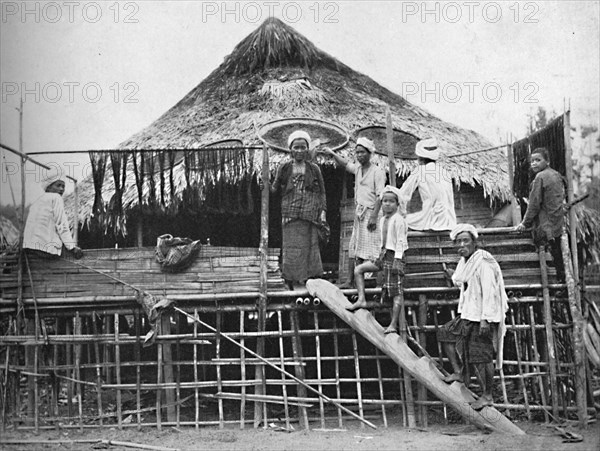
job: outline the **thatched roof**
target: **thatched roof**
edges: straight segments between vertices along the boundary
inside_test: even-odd
[[[294,117],[305,117],[326,120],[340,125],[351,133],[366,126],[385,124],[386,105],[390,106],[394,128],[421,138],[435,136],[444,148],[447,156],[492,147],[485,138],[473,131],[467,130],[441,120],[380,85],[370,78],[354,70],[316,47],[306,38],[289,26],[275,18],[270,18],[238,44],[222,64],[180,101],[154,122],[122,143],[120,149],[196,149],[221,139],[241,139],[246,146],[261,144],[255,133],[255,127],[275,119]],[[487,196],[507,200],[509,193],[506,160],[501,149],[448,159],[444,162],[456,182],[482,185]],[[84,221],[90,218],[94,197],[91,177],[80,184],[80,218]],[[130,174],[123,202],[125,209],[138,203],[134,176]],[[396,158],[396,167],[400,175],[405,175],[416,165],[415,161]],[[103,192],[109,198],[114,188],[111,171],[107,170]],[[174,173],[175,184],[182,189],[185,185],[184,171],[181,164]],[[259,170],[262,160],[259,150],[252,164],[254,170]],[[286,155],[274,153],[272,158],[273,166]],[[378,163],[387,166],[386,157],[377,157]],[[353,147],[352,143],[340,152],[347,155]],[[334,164],[329,160],[321,160],[325,164]],[[227,171],[220,176],[228,177]]]

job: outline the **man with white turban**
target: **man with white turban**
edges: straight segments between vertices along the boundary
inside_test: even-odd
[[[30,207],[23,235],[23,248],[57,257],[61,255],[63,246],[68,250],[72,252],[76,259],[83,257],[83,252],[75,243],[70,230],[62,196],[64,194],[65,186],[61,171],[56,168],[52,168],[46,171],[42,170],[41,185],[45,192]]]
[[[418,165],[403,184],[401,188],[401,193],[406,203],[410,202],[413,193],[417,188],[422,201],[422,210],[407,215],[407,223],[409,228],[415,230],[451,230],[456,224],[456,218],[454,206],[454,198],[452,181],[451,177],[438,162],[441,155],[437,140],[433,138],[427,138],[417,143],[415,152],[418,158]]]
[[[345,158],[329,149],[325,148],[323,152],[333,157],[338,164],[345,167],[346,171],[355,175],[355,213],[352,233],[349,246],[349,260],[348,273],[351,280],[347,285],[352,286],[354,279],[354,266],[369,261],[373,262],[378,258],[380,247],[380,240],[377,228],[380,206],[377,200],[385,187],[386,177],[385,171],[371,162],[371,157],[376,149],[374,143],[366,137],[359,137],[355,149],[355,156],[358,163],[350,163]]]
[[[443,379],[447,382],[469,382],[469,365],[473,366],[482,390],[482,396],[471,405],[476,411],[493,403],[492,392],[494,369],[493,361],[495,356],[497,370],[502,367],[503,340],[505,332],[505,314],[508,309],[508,298],[506,294],[502,275],[499,265],[490,253],[477,247],[478,231],[470,224],[458,224],[449,234],[454,243],[461,258],[453,274],[449,269],[454,284],[460,288],[460,293],[457,317],[444,325],[438,331],[438,340],[443,343],[445,352],[453,368],[453,373]],[[462,367],[459,362],[458,357],[462,360]]]

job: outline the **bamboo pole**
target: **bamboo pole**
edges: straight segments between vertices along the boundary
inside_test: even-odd
[[[322,379],[321,354],[320,341],[320,332],[319,327],[318,312],[314,310],[313,314],[315,330],[316,334],[315,335],[316,364],[317,374],[317,380],[319,380],[318,387],[318,391],[322,393],[323,387],[321,383]],[[325,428],[325,422],[324,407],[323,398],[319,398],[319,406],[320,422],[321,428]],[[360,414],[362,417],[362,410]],[[354,347],[356,350],[356,345]]]
[[[553,325],[552,316],[552,311],[548,286],[548,278],[546,262],[546,255],[544,247],[542,245],[538,251],[541,275],[542,289],[544,304],[544,317],[548,359],[548,363],[550,374],[551,402],[552,402],[552,414],[555,419],[559,419],[558,406],[558,396],[557,371]]]
[[[563,232],[561,236],[561,244],[568,294],[570,312],[573,322],[573,361],[575,365],[574,372],[574,380],[577,409],[580,428],[586,429],[588,421],[586,391],[586,374],[585,361],[586,357],[583,339],[583,330],[584,320],[581,311],[581,306],[580,293],[576,286],[576,281],[574,276],[567,235]]]
[[[521,356],[520,345],[520,338],[517,330],[514,328],[513,333],[515,345],[515,349],[517,360],[517,366],[519,374],[519,380],[527,414],[528,421],[531,421],[531,415],[525,379],[523,376],[523,372]],[[515,323],[515,319],[514,312],[511,308],[510,313],[511,323],[514,327]]]
[[[101,368],[101,360],[100,345],[96,340],[94,343],[94,347],[96,362],[96,386],[97,400],[99,420],[101,427],[103,424],[103,417],[102,394],[102,385]],[[92,330],[95,335],[99,335],[95,313],[92,319]],[[58,334],[58,327],[56,332]],[[137,360],[139,363],[139,358]],[[139,385],[139,379],[138,382]]]
[[[573,183],[574,179],[573,172],[573,160],[571,144],[570,110],[564,113],[564,120],[563,125],[564,129],[565,165],[565,177],[567,181],[567,199],[570,205],[574,200]],[[572,262],[572,274],[576,285],[579,283],[579,267],[577,249],[577,217],[574,208],[569,208],[569,218],[570,246],[573,251],[570,259]]]
[[[134,345],[134,354],[136,361],[135,369],[136,385],[136,414],[137,420],[138,430],[141,429],[141,392],[140,388],[141,382],[141,369],[139,363],[141,359],[141,319],[139,310],[134,312],[134,324],[136,341]]]
[[[535,322],[534,310],[533,305],[529,305],[529,316],[532,336],[533,356],[534,363],[538,363],[538,365],[534,365],[534,367],[537,366],[539,371],[541,371],[541,367],[539,364],[539,354],[536,333],[536,329],[534,328]],[[537,379],[540,395],[542,405],[546,405],[546,393],[544,389],[543,378],[541,374]],[[549,417],[548,412],[544,409],[544,414],[545,422],[548,423],[549,421]],[[508,403],[507,399],[504,399],[505,403]]]
[[[217,310],[216,317],[216,327],[217,333],[215,351],[215,357],[218,362],[221,356],[221,333],[222,321],[221,312]],[[219,425],[220,430],[224,428],[224,411],[223,400],[219,398],[218,403]],[[221,367],[220,363],[217,363],[216,370],[217,384],[217,388],[218,392],[222,392],[223,385],[222,384],[222,380]]]
[[[413,311],[413,325],[418,328],[419,331],[416,335],[419,345],[425,349],[426,347],[426,334],[423,328],[427,321],[427,314],[428,308],[426,295],[422,294],[419,295],[418,318],[416,316]],[[421,421],[421,425],[424,429],[428,427],[428,411],[425,405],[421,404],[420,411]],[[427,389],[421,384],[418,385],[418,397],[419,401],[423,401],[427,400]]]
[[[378,348],[375,349],[376,355],[376,364],[378,380],[379,394],[382,401],[386,400],[385,399],[384,391],[383,386],[383,376],[381,368],[380,359],[380,352]],[[388,425],[385,403],[382,402],[381,407],[383,424],[386,429]]]
[[[510,198],[511,207],[512,225],[514,226],[518,225],[521,221],[521,215],[517,199],[514,194],[514,159],[512,143],[509,142],[506,147],[507,147],[508,173],[509,178]]]
[[[258,324],[257,328],[259,333],[265,331],[267,296],[267,273],[269,226],[269,200],[270,186],[269,179],[270,175],[268,147],[263,144],[262,153],[262,163],[261,178],[262,182],[261,205],[261,234],[259,247],[260,263],[260,269],[259,292],[257,309],[258,317]],[[261,421],[263,421],[263,428],[267,427],[267,403],[254,402],[254,428],[257,428]],[[265,370],[264,366],[259,365],[255,367],[255,379],[263,382],[255,387],[255,395],[266,395],[265,376]],[[262,356],[265,352],[265,346],[264,337],[258,336],[256,346],[257,354]]]
[[[390,185],[396,186],[396,175],[395,156],[393,146],[393,132],[391,110],[389,105],[386,105],[386,127],[387,149],[387,153],[389,165],[389,175]]]
[[[279,363],[281,368],[285,368],[283,336],[283,331],[282,316],[281,311],[277,311],[278,324],[279,338],[279,351],[280,361]],[[288,401],[288,397],[287,388],[285,382],[285,376],[282,372],[281,376],[282,380],[282,393],[284,404],[284,408],[286,429],[290,431],[290,415]]]
[[[195,341],[193,347],[193,367],[194,381],[196,385],[198,384],[198,346],[196,340]],[[194,423],[196,430],[200,429],[199,428],[199,406],[199,391],[197,386],[194,389],[195,408]],[[195,339],[197,338],[198,334],[198,325],[197,321],[193,321],[193,335]],[[198,310],[197,307],[194,311],[194,319],[198,319]]]
[[[416,420],[414,399],[412,385],[412,376],[407,372],[403,370],[404,380],[404,386],[406,393],[407,411],[408,427],[412,428],[416,428]],[[401,291],[399,295],[400,299],[400,310],[399,327],[400,337],[406,344],[407,340],[407,329],[406,312],[405,299],[403,294]]]
[[[78,185],[77,181],[74,181],[74,215],[73,234],[73,238],[76,246],[78,246],[79,226],[79,200]]]
[[[341,398],[340,374],[339,355],[339,337],[337,333],[333,333],[334,343],[334,360],[335,372],[336,392],[337,399]],[[338,407],[337,412],[338,422],[338,426],[340,429],[343,428],[343,424],[342,411]],[[334,319],[334,326],[338,326],[337,325],[338,320],[336,316]]]
[[[115,364],[116,362],[115,374],[116,384],[119,385],[121,384],[121,361],[120,356],[119,333],[119,316],[116,312],[114,315],[114,322],[115,354]],[[118,429],[122,430],[123,421],[122,414],[122,394],[120,389],[117,389],[116,393],[117,415],[117,421]]]
[[[290,322],[293,333],[292,337],[292,348],[294,361],[296,364],[294,367],[295,376],[304,382],[305,376],[305,372],[301,339],[299,333],[299,322],[297,309],[290,312]],[[307,430],[309,429],[308,416],[306,407],[300,406],[298,410],[299,412],[299,423],[301,427]],[[302,385],[297,385],[297,395],[300,397],[306,397],[307,393],[305,387]]]
[[[353,330],[352,336],[351,334],[352,339],[354,359],[355,372],[356,378],[356,386],[358,403],[359,413],[360,417],[364,417],[364,412],[362,398],[362,392],[360,366],[357,344],[356,334]],[[360,427],[364,429],[364,425],[365,424],[361,423]],[[320,416],[323,417],[323,414]]]
[[[246,400],[247,396],[246,391],[246,386],[242,385],[241,389],[240,408],[240,429],[245,429],[245,420]],[[240,348],[240,376],[243,384],[246,380],[246,368],[245,353],[243,348]],[[245,341],[244,334],[245,326],[244,322],[245,316],[245,312],[240,310],[239,317],[240,343],[243,346],[245,346]],[[196,328],[196,323],[194,325]]]

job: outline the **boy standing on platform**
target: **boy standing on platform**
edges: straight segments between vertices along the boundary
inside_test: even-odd
[[[356,285],[358,292],[358,300],[347,309],[351,311],[367,307],[365,292],[364,273],[369,272],[384,271],[384,281],[383,290],[389,297],[393,298],[393,307],[390,325],[384,330],[385,334],[397,332],[403,295],[404,261],[404,253],[408,247],[407,236],[407,227],[404,217],[406,213],[404,204],[400,202],[400,191],[395,187],[389,185],[384,188],[381,198],[381,206],[384,216],[380,219],[381,241],[381,249],[379,258],[374,262],[367,261],[356,267],[354,271]]]
[[[530,191],[528,207],[522,222],[516,227],[516,231],[522,231],[527,228],[533,227],[532,232],[534,241],[537,246],[544,246],[549,245],[557,275],[558,283],[564,283],[565,278],[560,239],[564,225],[564,206],[565,192],[563,180],[560,174],[549,166],[549,154],[547,148],[535,148],[531,155],[531,169],[535,175]]]

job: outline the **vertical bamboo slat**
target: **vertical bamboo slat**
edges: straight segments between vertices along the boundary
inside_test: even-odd
[[[298,311],[290,311],[290,322],[292,330],[292,347],[295,366],[294,366],[295,376],[304,382],[305,376],[305,372],[301,339],[299,332],[299,326]],[[303,406],[298,406],[299,416],[299,423],[301,428],[308,430],[309,426],[307,409]],[[297,385],[297,395],[302,398],[307,398],[307,392],[305,387],[301,385]],[[338,391],[339,389],[339,382],[338,384]]]
[[[96,387],[99,421],[99,423],[102,427],[103,423],[103,415],[102,392],[102,378],[101,374],[102,358],[100,351],[100,345],[96,340],[94,343],[95,356],[96,380]],[[92,330],[95,335],[99,335],[99,333],[96,321],[98,317],[94,311],[92,314]],[[138,404],[138,412],[140,408]],[[57,321],[58,324],[58,318]],[[57,330],[58,333],[58,327]],[[139,340],[139,334],[138,337]]]
[[[380,353],[379,349],[375,348],[376,356],[376,365],[378,378],[379,394],[382,401],[385,401],[385,397],[384,392],[382,378],[383,376],[381,368],[380,357]],[[383,424],[386,429],[388,425],[386,410],[386,405],[382,402],[381,407]]]
[[[515,326],[515,319],[514,312],[511,308],[510,314],[511,322],[513,329],[514,340],[515,344],[515,351],[517,360],[517,364],[519,375],[519,381],[521,388],[525,405],[528,420],[531,421],[531,414],[525,380],[523,373],[520,346],[520,338],[517,330]]]
[[[535,363],[539,363],[539,354],[535,327],[535,318],[533,305],[529,305],[529,313],[531,332],[532,336],[533,356],[533,360]],[[540,394],[540,398],[542,406],[547,406],[546,397],[546,393],[544,389],[543,380],[543,376],[541,375],[537,377],[539,390]],[[544,408],[543,412],[544,414],[545,422],[548,423],[549,417],[547,410]],[[534,365],[538,372],[542,373],[543,370],[541,365]]]
[[[115,342],[114,346],[115,364],[116,364],[115,371],[116,384],[121,385],[121,362],[120,355],[119,332],[120,325],[119,322],[119,316],[116,312],[114,315],[114,338]],[[122,413],[122,393],[120,389],[117,389],[116,392],[117,416],[117,420],[118,428],[122,429],[123,422]]]
[[[337,399],[341,399],[340,373],[339,358],[340,357],[339,350],[339,341],[338,334],[334,334],[334,345],[335,367],[336,389],[336,393]],[[341,409],[337,408],[338,428],[343,428],[343,422],[342,413]],[[338,324],[338,319],[334,317],[334,327],[337,328]]]
[[[221,338],[222,316],[221,311],[216,311],[216,327],[217,331],[216,338],[216,344],[215,357],[217,361],[216,369],[217,383],[217,389],[218,393],[222,393],[222,382],[221,359]],[[224,428],[224,420],[223,399],[219,397],[218,402],[219,427],[220,429]]]
[[[135,310],[133,315],[134,319],[134,327],[136,339],[136,343],[134,345],[134,355],[136,360],[135,371],[136,397],[136,415],[137,429],[141,430],[141,370],[140,366],[141,358],[141,319],[139,310]]]
[[[199,428],[199,416],[200,410],[199,399],[198,376],[198,346],[197,342],[198,338],[198,322],[194,320],[193,327],[193,335],[194,339],[193,352],[193,370],[195,387],[194,388],[194,425],[197,431]],[[196,307],[194,310],[194,319],[197,320],[198,318],[198,310]]]
[[[422,327],[426,324],[428,307],[426,295],[422,294],[419,297],[418,313],[417,324],[414,325],[418,327],[417,339],[420,346],[425,350],[427,346],[426,335],[422,330]],[[428,427],[428,409],[427,405],[421,404],[420,409],[421,427],[426,428]],[[420,402],[427,401],[427,389],[421,384],[418,385],[418,398]],[[413,313],[413,321],[415,318],[414,311]]]
[[[319,392],[323,393],[323,387],[321,383],[322,378],[321,355],[320,341],[319,330],[319,325],[318,312],[314,310],[313,314],[315,331],[316,332],[315,337],[316,361],[317,369],[318,388]],[[325,422],[324,403],[322,398],[319,398],[319,402],[320,422],[321,428],[325,428]],[[354,342],[354,347],[356,350],[356,343]],[[362,412],[360,415],[362,416]]]
[[[240,348],[240,372],[242,384],[241,389],[240,416],[240,429],[244,429],[245,427],[246,394],[246,388],[245,384],[246,378],[246,373],[245,350],[242,348]],[[245,328],[244,322],[245,316],[245,312],[240,310],[239,315],[239,329],[241,337],[240,338],[240,345],[245,346],[244,332]]]
[[[359,416],[364,417],[362,390],[361,377],[359,356],[357,346],[356,332],[352,330],[352,339],[354,359],[355,372],[356,382],[357,396],[359,412]],[[361,429],[365,428],[362,422],[360,425]]]
[[[285,357],[284,352],[283,333],[282,314],[280,310],[277,311],[278,325],[278,330],[279,334],[278,339],[279,345],[280,367],[285,369]],[[284,408],[286,429],[290,431],[290,419],[287,390],[285,374],[281,373],[282,385],[282,393],[284,401]]]
[[[552,318],[552,311],[548,286],[548,278],[546,262],[546,254],[544,248],[540,247],[538,251],[541,276],[544,311],[544,319],[546,335],[548,364],[550,375],[550,382],[552,409],[554,419],[558,421],[558,395],[557,374],[556,351]]]

